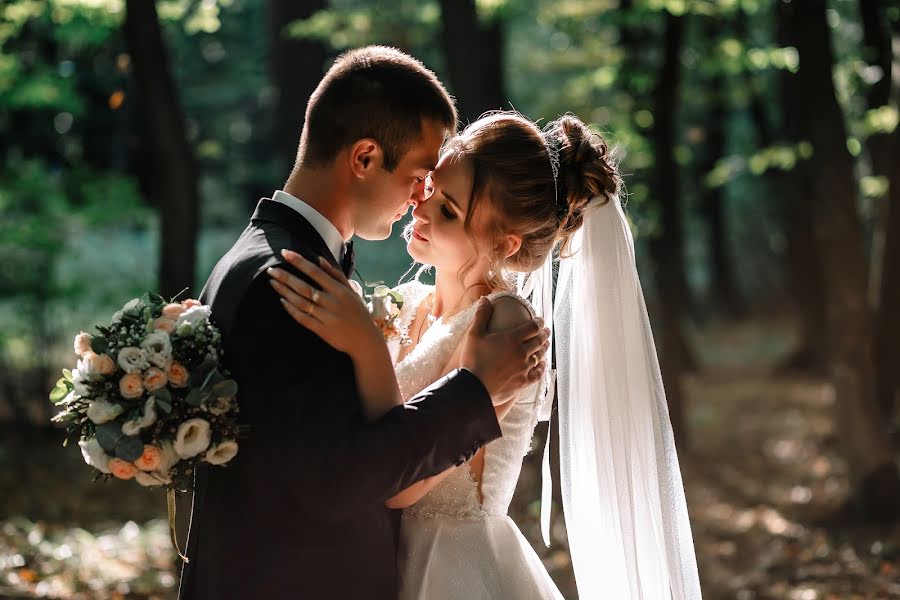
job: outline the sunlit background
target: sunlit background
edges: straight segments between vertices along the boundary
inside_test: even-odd
[[[175,598],[178,565],[166,531],[164,496],[124,482],[94,483],[76,448],[63,448],[47,396],[60,368],[74,364],[70,340],[146,290],[196,295],[215,262],[243,229],[257,201],[280,187],[290,170],[308,95],[340,50],[370,43],[389,44],[410,52],[434,69],[456,97],[464,123],[491,109],[515,109],[542,123],[570,111],[591,124],[616,150],[627,188],[627,202],[678,441],[705,598],[713,600],[900,598],[900,491],[897,410],[900,322],[900,136],[896,77],[900,77],[900,8],[895,2],[862,0],[157,0],[103,0],[6,0],[0,7],[0,491],[0,598]],[[552,547],[544,548],[539,536],[539,456],[528,456],[511,512],[567,597],[576,597],[557,494]],[[394,283],[412,265],[398,230],[390,241],[357,244],[359,278]],[[547,426],[541,425],[533,446],[541,448]]]

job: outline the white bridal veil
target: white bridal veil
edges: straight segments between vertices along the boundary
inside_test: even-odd
[[[572,236],[570,256],[561,258],[554,297],[552,257],[538,270],[519,280],[519,291],[555,330],[563,509],[579,595],[581,599],[650,600],[700,600],[701,592],[682,481],[655,347],[635,261],[632,233],[618,198],[603,204],[593,200],[585,210],[583,226]],[[549,543],[550,472],[549,437],[543,460],[542,527],[545,543]],[[541,418],[548,419],[553,395],[546,395]]]

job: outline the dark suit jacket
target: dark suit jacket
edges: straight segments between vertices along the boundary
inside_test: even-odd
[[[293,321],[281,306],[264,270],[272,265],[287,268],[279,252],[286,247],[309,257],[334,258],[314,228],[294,210],[264,198],[240,238],[214,269],[200,297],[212,307],[212,318],[222,332],[225,362],[239,384],[240,421],[250,427],[236,458],[226,466],[197,470],[187,550],[190,563],[183,570],[179,597],[185,600],[320,599],[388,600],[397,597],[395,521],[382,502],[407,486],[470,458],[479,447],[501,435],[488,393],[478,379],[468,371],[456,371],[423,393],[413,409],[398,406],[373,425],[365,423],[350,358]]]

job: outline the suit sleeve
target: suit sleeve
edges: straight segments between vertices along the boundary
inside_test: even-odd
[[[394,408],[373,424],[364,420],[349,357],[335,350],[290,318],[268,283],[267,275],[257,276],[242,303],[235,332],[243,356],[254,371],[249,391],[242,385],[249,397],[242,401],[242,412],[249,411],[249,425],[265,423],[264,430],[273,434],[266,444],[272,462],[296,484],[288,488],[301,506],[306,505],[317,513],[336,518],[354,512],[359,506],[380,503],[415,482],[468,460],[480,447],[502,435],[488,392],[476,376],[465,370],[453,371],[402,406]]]

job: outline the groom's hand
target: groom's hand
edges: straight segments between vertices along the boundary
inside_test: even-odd
[[[518,392],[541,378],[546,368],[545,356],[549,346],[550,331],[543,327],[543,321],[539,318],[531,319],[513,328],[490,333],[489,326],[493,310],[492,304],[483,298],[479,303],[474,319],[466,335],[459,365],[470,371],[480,379],[487,389],[495,406],[503,404],[514,397]]]

